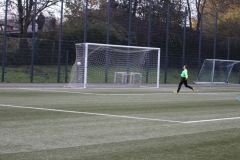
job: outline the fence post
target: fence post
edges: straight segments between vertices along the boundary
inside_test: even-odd
[[[108,0],[108,17],[107,30],[107,44],[109,44],[110,28],[110,17],[111,11],[110,13],[111,9],[110,11],[111,5],[111,0]]]
[[[148,47],[150,47],[151,37],[151,27],[152,13],[151,15],[152,9],[152,0],[150,0],[149,9],[149,14],[148,27]]]
[[[218,12],[216,12],[215,20],[214,33],[214,46],[213,59],[215,59],[216,55],[216,48],[217,34],[217,22],[218,16]]]
[[[132,45],[131,44],[131,28],[132,22],[131,24],[132,20],[132,0],[129,0],[129,22],[128,35],[128,46]]]
[[[166,47],[165,62],[165,68],[164,79],[164,83],[166,83],[167,77],[168,62],[168,54],[169,40],[169,28],[170,14],[170,3],[168,3],[168,9],[167,16],[167,20],[166,35]]]
[[[88,20],[87,22],[88,14],[88,0],[86,0],[86,2],[85,6],[86,4],[85,8],[84,21],[84,43],[86,43],[87,37],[87,24]]]
[[[149,13],[148,28],[148,47],[150,47],[151,37],[151,25],[152,13],[151,15],[152,7],[152,0],[150,0],[149,9]],[[150,61],[149,52],[147,52],[146,65],[146,83],[148,83],[149,67],[150,62],[148,61]]]
[[[108,16],[107,31],[107,44],[109,44],[110,29],[110,17],[111,11],[110,13],[111,9],[110,11],[111,7],[111,0],[108,0]],[[109,55],[108,49],[107,47],[106,54],[106,58],[105,56],[106,60],[105,73],[105,83],[107,83],[108,79],[108,67],[109,57],[108,53]]]
[[[129,21],[128,36],[128,46],[132,45],[131,44],[131,33],[132,19],[132,0],[129,0]],[[126,71],[128,74],[129,70],[129,51],[127,54],[127,66]],[[128,77],[127,79],[127,84],[128,82]]]
[[[66,54],[66,59],[65,72],[65,83],[67,83],[68,77],[68,63],[69,55],[69,51],[67,51]]]
[[[185,7],[184,18],[184,28],[183,41],[183,49],[182,62],[182,66],[184,66],[185,60],[185,52],[186,38],[186,23],[187,11],[187,7]]]
[[[199,47],[198,62],[198,76],[200,72],[201,58],[201,54],[202,40],[202,20],[203,12],[201,12],[200,15],[200,27],[199,32],[200,30],[199,37]]]
[[[60,80],[60,69],[61,61],[60,63],[61,59],[61,48],[62,42],[61,44],[62,40],[62,27],[63,13],[63,1],[65,0],[62,0],[61,3],[61,18],[60,23],[59,38],[59,44],[58,59],[58,68],[57,81],[59,84]]]
[[[4,31],[4,38],[3,47],[2,62],[2,82],[4,82],[4,77],[5,67],[5,63],[6,49],[6,35],[7,21],[7,16],[8,4],[8,0],[6,0],[6,6],[5,13],[5,17],[4,26],[5,24]]]
[[[34,11],[32,23],[32,33],[33,31],[32,38],[32,47],[31,62],[31,75],[30,82],[33,82],[34,65],[34,60],[35,46],[35,33],[36,29],[35,28],[36,18],[36,14],[37,0],[35,0],[34,5]]]
[[[227,60],[231,59],[230,58],[230,45],[231,43],[230,42],[231,38],[229,36],[228,38],[228,51]]]

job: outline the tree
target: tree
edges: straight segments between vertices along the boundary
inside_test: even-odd
[[[197,14],[197,18],[196,29],[199,30],[200,28],[201,19],[202,15],[201,15],[203,12],[205,7],[206,1],[207,0],[195,0],[196,5],[195,3]]]
[[[240,37],[240,5],[231,5],[225,12],[224,14],[220,14],[219,17],[220,20],[221,18],[221,21],[219,21],[219,25],[218,26],[219,32],[222,37]]]
[[[15,19],[18,24],[19,28],[20,36],[21,38],[25,38],[27,35],[27,30],[33,19],[34,7],[35,6],[34,4],[35,0],[8,0],[9,4],[8,15],[12,15],[10,16]],[[57,3],[61,1],[62,0],[40,0],[42,1],[37,1],[36,15],[43,11],[44,11],[51,8],[52,6],[56,6]],[[3,6],[5,5],[4,2],[0,2],[0,5]]]
[[[189,26],[192,30],[192,14],[191,5],[193,3],[189,1],[191,0],[187,0],[187,10],[189,22]]]
[[[201,17],[201,13],[202,13],[205,7],[206,1],[208,0],[186,0],[187,9],[189,25],[189,28],[193,29],[194,27],[197,30],[199,30]]]
[[[240,1],[228,0],[207,0],[205,5],[203,19],[203,28],[205,35],[209,36],[213,36],[214,26],[215,21],[214,21],[216,13],[218,13],[218,35],[222,37],[235,36],[240,36],[238,31],[239,25],[240,16],[239,11]]]

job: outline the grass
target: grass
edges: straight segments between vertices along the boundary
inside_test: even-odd
[[[10,65],[12,66],[7,66],[5,67],[4,78],[4,82],[13,83],[27,83],[31,81],[31,70],[30,66],[23,66],[19,65],[15,66]],[[57,82],[58,70],[58,66],[56,65],[35,65],[33,69],[34,69],[33,78],[33,82],[38,83],[55,83]],[[98,72],[96,72],[96,68],[94,69],[90,69],[89,68],[88,73],[94,73],[91,75],[95,75],[88,79],[88,82],[92,81],[95,83],[98,81],[104,82],[105,78],[104,71],[105,73],[105,69],[101,69],[97,68]],[[180,76],[179,75],[179,69],[173,68],[169,68],[167,72],[167,79],[166,83],[171,84],[179,83]],[[197,76],[197,72],[196,70],[193,70],[189,71],[189,83],[191,83],[196,80]],[[65,66],[61,66],[60,69],[60,83],[65,83],[65,78],[66,73],[65,70]],[[164,83],[164,77],[165,73],[164,69],[161,69],[160,74],[160,83]],[[114,71],[109,71],[108,82],[112,82],[114,78]],[[155,72],[150,70],[150,71],[153,75],[154,72],[154,75],[149,76],[151,81],[155,82],[156,81],[156,77]],[[68,83],[70,80],[70,75],[72,66],[68,66],[67,81]],[[142,82],[145,83],[145,78],[142,78]],[[1,66],[0,65],[0,70],[2,70]],[[144,77],[145,73],[143,73],[143,77]],[[99,71],[100,69],[101,73]]]
[[[239,87],[227,85],[225,86],[194,86],[196,89],[195,93],[184,87],[178,95],[171,92],[176,89],[177,85],[171,86],[162,85],[159,89],[151,88],[116,88],[112,89],[100,88],[75,89],[65,88],[61,86],[43,86],[39,85],[31,86],[23,86],[0,86],[0,124],[1,128],[0,133],[0,159],[7,160],[39,160],[43,159],[60,160],[72,159],[77,160],[91,160],[96,159],[113,160],[128,159],[137,160],[154,159],[168,160],[217,159],[240,159],[240,128],[239,124],[240,118],[240,112],[239,103],[236,99],[239,95]]]
[[[15,66],[7,66],[5,67],[4,78],[4,82],[19,83],[26,83],[30,82],[31,78],[31,70],[30,66],[24,66],[19,65]],[[34,69],[33,76],[33,82],[38,83],[53,83],[57,82],[58,70],[58,66],[56,65],[35,65],[33,69]],[[65,82],[65,66],[61,66],[60,73],[60,82]],[[70,72],[69,74],[68,72],[68,78],[69,76]],[[1,66],[0,69],[2,70]]]

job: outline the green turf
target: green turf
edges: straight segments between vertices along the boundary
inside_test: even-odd
[[[235,99],[239,96],[239,86],[194,86],[197,90],[194,92],[184,87],[178,95],[172,93],[178,85],[168,86],[161,85],[159,89],[153,88],[135,88],[131,89],[115,88],[106,89],[102,88],[73,89],[69,88],[49,86],[5,86],[1,85],[0,91],[0,160],[64,160],[68,159],[81,160],[116,160],[120,159],[137,160],[145,159],[156,160],[173,160],[213,159],[219,160],[240,159],[240,103]]]
[[[23,65],[9,65],[4,68],[4,82],[11,83],[27,83],[31,81],[31,66]],[[33,82],[36,83],[55,83],[57,82],[58,70],[58,66],[56,65],[34,65],[33,70],[34,71],[33,76]],[[99,67],[96,68],[92,67],[93,68],[88,68],[88,74],[89,74],[93,76],[88,77],[88,82],[92,83],[96,83],[96,79],[98,83],[106,82],[105,81],[105,68],[99,69]],[[179,73],[180,70],[181,72],[181,68],[169,68],[167,72],[166,83],[171,84],[179,83],[180,78]],[[67,79],[67,82],[70,82],[70,75],[72,67],[72,65],[67,66],[68,67],[67,78],[66,75],[66,66],[63,65],[60,68],[59,82],[64,83]],[[189,72],[189,82],[191,82],[196,81],[197,77],[197,70],[192,68]],[[148,71],[150,72],[148,77],[150,83],[155,83],[156,79],[156,71],[152,70]],[[108,82],[112,83],[114,79],[114,72],[116,71],[110,70],[109,69]],[[165,74],[165,70],[162,68],[160,72],[160,82],[164,84]],[[146,83],[146,79],[142,78],[142,83]],[[145,76],[146,72],[147,71],[142,71],[142,75]],[[119,69],[124,71],[125,69],[126,68],[122,69]],[[0,70],[2,70],[2,68],[0,65]]]

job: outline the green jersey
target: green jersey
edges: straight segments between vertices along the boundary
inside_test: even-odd
[[[182,77],[188,78],[188,70],[186,69],[184,69],[181,74],[181,78]]]

